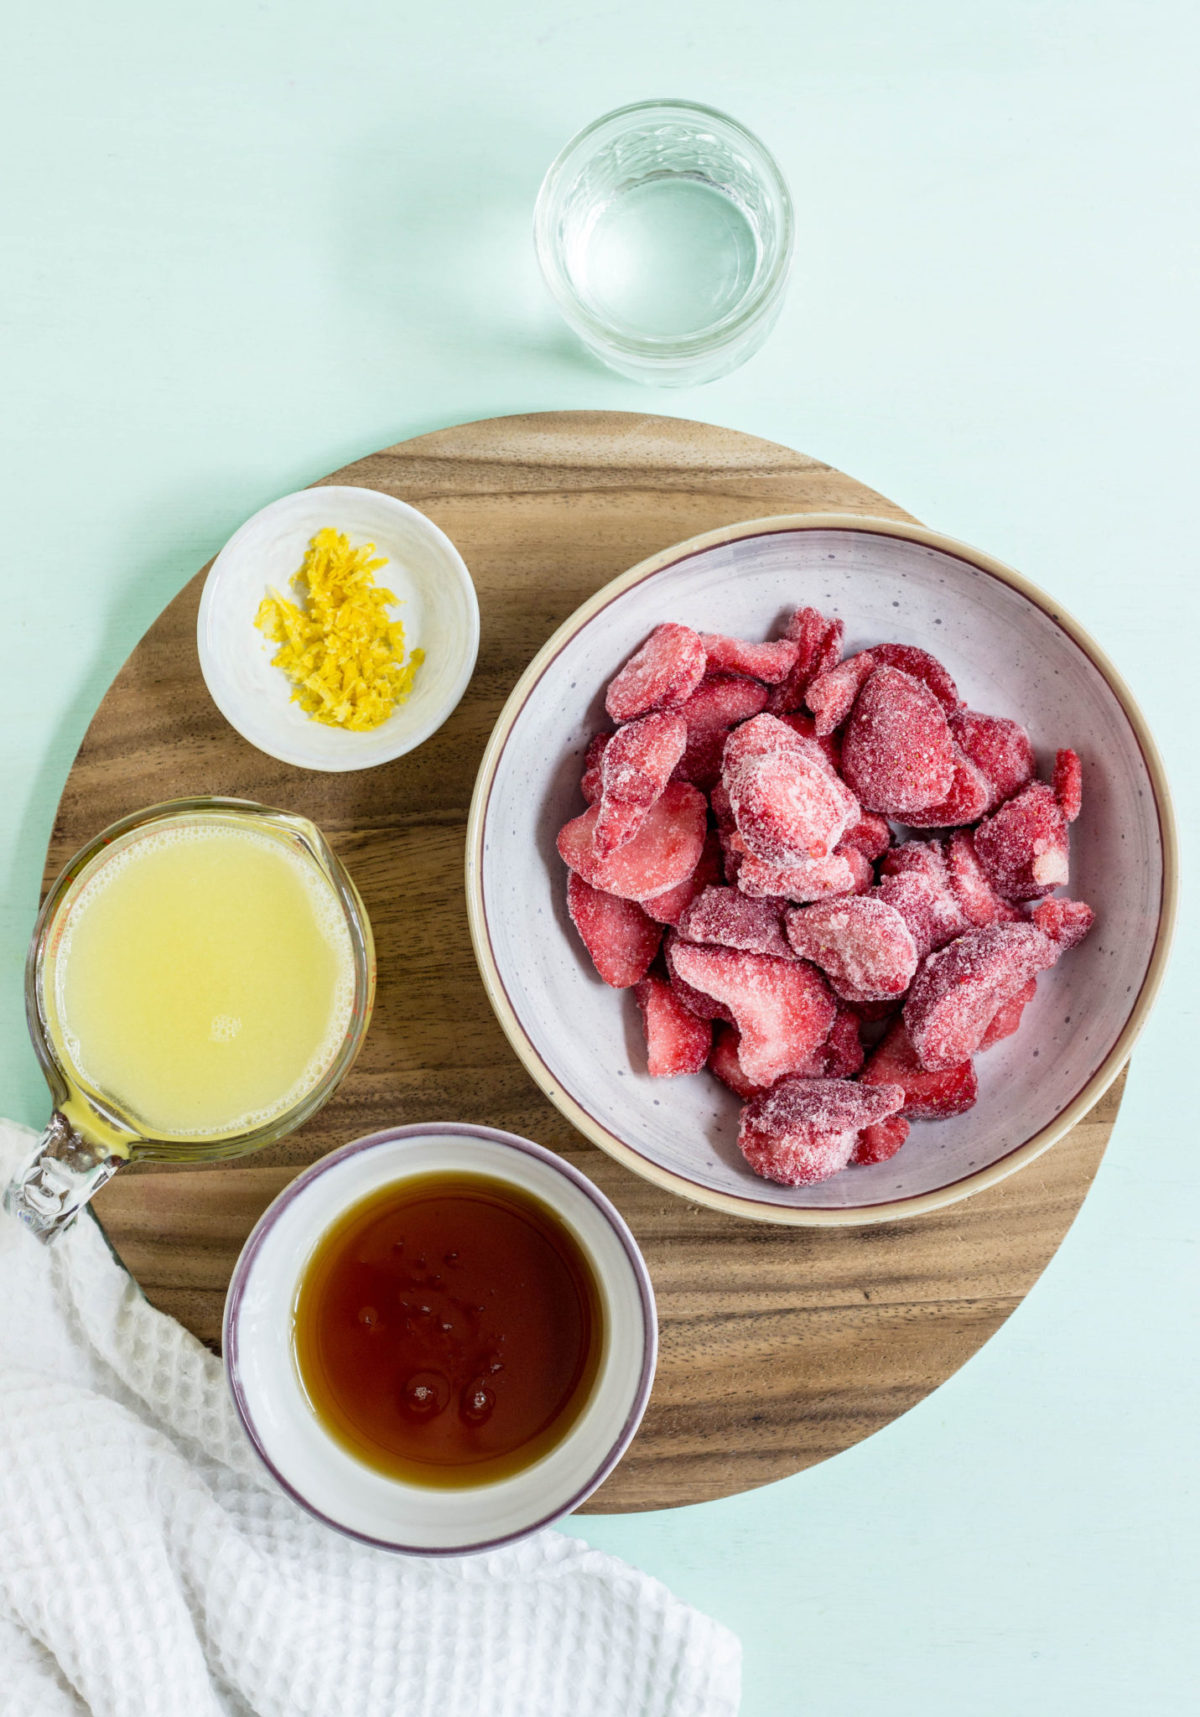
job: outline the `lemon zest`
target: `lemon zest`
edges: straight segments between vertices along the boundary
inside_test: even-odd
[[[353,731],[369,731],[381,725],[411,693],[416,672],[426,654],[418,647],[405,658],[405,633],[401,621],[389,619],[388,607],[397,603],[392,591],[375,584],[374,573],[387,564],[386,557],[374,558],[374,543],[351,548],[347,535],[328,527],[316,533],[310,541],[301,566],[290,582],[299,600],[294,601],[273,588],[260,603],[254,624],[272,641],[282,646],[271,660],[293,683],[292,699],[315,721]]]

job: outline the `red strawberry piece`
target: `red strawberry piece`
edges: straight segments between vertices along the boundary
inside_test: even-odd
[[[728,794],[722,783],[718,783],[712,790],[709,796],[710,806],[719,829],[731,830],[734,825]]]
[[[1077,753],[1069,749],[1063,749],[1056,752],[1053,776],[1053,790],[1067,824],[1074,822],[1080,814],[1082,803],[1082,765]]]
[[[1037,928],[1057,946],[1060,952],[1065,952],[1078,945],[1086,937],[1095,921],[1095,912],[1084,902],[1056,897],[1040,901],[1033,909],[1032,919]]]
[[[908,1120],[941,1120],[966,1112],[977,1101],[978,1085],[974,1067],[969,1056],[940,1071],[928,1071],[922,1067],[903,1021],[898,1019],[869,1058],[860,1076],[860,1082],[871,1085],[900,1085],[904,1091],[904,1101],[900,1113]]]
[[[1053,966],[1060,950],[1040,931],[1030,924],[997,924],[973,930],[926,958],[911,987],[903,1015],[913,1047],[923,1067],[936,1071],[956,1066],[974,1053],[996,1013],[1040,971]]]
[[[850,1162],[854,1166],[866,1166],[887,1160],[895,1155],[908,1138],[910,1127],[909,1121],[901,1116],[892,1116],[861,1130]]]
[[[950,838],[946,846],[946,867],[951,891],[963,914],[975,927],[997,922],[1019,922],[1021,917],[1018,911],[998,895],[992,887],[976,855],[971,831],[959,828]]]
[[[845,624],[839,620],[828,620],[813,608],[807,607],[798,610],[791,616],[785,629],[786,638],[798,642],[799,650],[795,665],[784,680],[772,691],[768,705],[772,713],[781,714],[802,710],[807,686],[816,675],[836,665],[840,657]]]
[[[844,842],[836,848],[833,856],[842,858],[850,866],[854,876],[853,893],[861,895],[870,891],[874,882],[874,870],[870,859],[857,847]]]
[[[818,736],[813,717],[803,712],[794,712],[780,715],[779,719],[801,738],[812,742],[814,758],[821,760],[829,772],[841,780],[841,757],[839,741],[834,734]]]
[[[674,888],[653,896],[643,902],[643,910],[652,918],[661,924],[676,925],[691,902],[709,886],[718,882],[722,873],[720,844],[716,834],[710,831],[706,836],[699,860],[692,874]]]
[[[1067,882],[1069,871],[1069,827],[1051,786],[1034,781],[982,822],[974,832],[974,848],[981,865],[996,891],[1007,899],[1016,901],[1038,899]]]
[[[557,839],[558,850],[565,863],[594,887],[639,902],[674,888],[692,874],[699,860],[706,832],[706,806],[702,795],[686,783],[670,783],[649,812],[641,827],[628,843],[602,859],[595,853],[593,835],[600,808],[594,805],[564,826]]]
[[[858,696],[842,741],[842,765],[845,781],[867,810],[904,817],[941,801],[953,785],[955,754],[945,711],[937,699],[923,683],[895,667],[881,666],[871,674]]]
[[[972,926],[959,905],[945,880],[936,880],[930,872],[914,868],[897,874],[884,875],[873,895],[895,909],[904,920],[913,938],[919,959],[944,946]]]
[[[598,803],[602,793],[602,782],[600,770],[601,761],[604,751],[613,735],[608,732],[599,732],[590,739],[585,755],[585,765],[581,783],[581,789],[586,802],[590,805]]]
[[[727,729],[752,718],[764,709],[767,695],[763,687],[732,674],[710,674],[703,679],[696,689],[681,707],[680,712],[687,723],[689,740],[699,735]]]
[[[842,1080],[797,1077],[784,1079],[763,1096],[751,1100],[742,1111],[738,1144],[750,1167],[760,1175],[785,1185],[805,1185],[829,1178],[848,1164],[863,1128],[882,1121],[901,1107],[904,1092],[899,1085],[868,1087]]]
[[[813,757],[811,744],[772,716],[762,715],[736,729],[726,743],[722,777],[737,827],[750,853],[770,864],[783,867],[830,854],[844,831],[859,819],[859,806],[846,788]]]
[[[600,762],[602,793],[593,838],[595,854],[602,859],[626,844],[643,824],[649,811],[662,795],[683,752],[687,737],[687,726],[681,713],[654,712],[619,728],[604,749]]]
[[[634,985],[644,978],[658,951],[662,935],[661,927],[652,921],[637,903],[593,888],[574,872],[569,872],[567,897],[569,913],[603,981],[614,988],[624,988]]]
[[[811,965],[718,947],[692,944],[673,937],[668,948],[668,964],[671,974],[728,1009],[741,1034],[739,1057],[748,1079],[765,1086],[802,1066],[828,1036],[837,1010],[823,978]]]
[[[869,652],[860,652],[817,676],[807,688],[805,698],[808,708],[813,714],[815,731],[818,736],[825,736],[840,728],[849,716],[859,691],[876,666],[876,658]]]
[[[1036,992],[1037,981],[1035,976],[995,1013],[978,1046],[982,1051],[1015,1034],[1019,1028],[1024,1010]]]
[[[961,701],[954,681],[942,664],[925,650],[916,647],[892,643],[872,647],[871,653],[878,663],[899,669],[925,684],[948,712],[957,711],[961,706]]]
[[[906,992],[918,965],[916,944],[901,913],[881,899],[853,896],[845,899],[819,903],[790,910],[785,918],[787,936],[796,954],[823,969],[836,993],[852,1001],[888,1000]]]
[[[861,1041],[859,1016],[849,1006],[840,1006],[826,1043],[817,1053],[816,1059],[821,1063],[816,1071],[826,1077],[838,1079],[850,1077],[859,1071],[864,1064],[865,1052]]]
[[[698,1018],[682,1003],[669,984],[652,975],[637,983],[634,994],[642,1016],[648,1054],[648,1072],[655,1077],[669,1077],[702,1071],[706,1063],[711,1045],[711,1028],[707,1021]]]
[[[740,1035],[734,1026],[718,1022],[713,1029],[713,1045],[708,1062],[709,1070],[731,1090],[745,1101],[763,1094],[770,1087],[757,1085],[748,1079],[742,1067],[738,1053]]]
[[[949,717],[951,731],[960,748],[987,780],[991,789],[989,811],[1018,792],[1034,778],[1035,763],[1031,741],[1025,729],[1016,721],[960,709]]]
[[[612,680],[606,693],[606,710],[615,722],[624,723],[659,708],[676,708],[686,702],[704,676],[707,655],[698,634],[690,628],[671,621],[659,626]]]
[[[790,902],[805,902],[851,894],[856,890],[860,877],[853,861],[863,857],[852,848],[839,850],[826,858],[812,859],[800,865],[781,867],[771,865],[756,857],[739,857],[735,872],[737,888],[752,898],[786,899]]]
[[[716,945],[788,959],[794,956],[783,931],[779,909],[773,902],[748,898],[735,887],[708,887],[694,900],[681,917],[678,927],[681,935],[689,941]]]
[[[911,839],[893,846],[885,854],[880,865],[881,877],[896,876],[913,871],[926,875],[940,888],[949,888],[949,882],[943,845],[939,839],[923,840]]]
[[[730,729],[717,729],[690,737],[683,754],[672,775],[673,780],[686,781],[708,793],[719,782],[724,744]]]
[[[725,672],[747,676],[769,685],[780,683],[795,667],[800,651],[799,641],[787,639],[763,643],[753,643],[716,634],[700,633],[706,650],[708,672]]]
[[[948,794],[937,804],[910,815],[910,821],[921,828],[959,827],[975,823],[985,814],[991,803],[990,783],[959,747],[954,744],[954,777]]]
[[[860,820],[844,833],[839,850],[853,846],[870,861],[878,860],[889,850],[891,843],[891,829],[886,820],[872,813],[864,813]]]

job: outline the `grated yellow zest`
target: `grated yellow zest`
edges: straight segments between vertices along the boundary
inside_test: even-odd
[[[292,697],[313,720],[355,731],[368,731],[380,726],[409,695],[417,669],[424,660],[424,650],[414,648],[406,662],[403,624],[388,619],[388,606],[396,601],[392,592],[375,584],[374,573],[387,564],[385,557],[372,559],[374,543],[352,548],[346,535],[328,527],[312,537],[301,566],[290,582],[300,600],[293,601],[273,589],[260,603],[254,623],[268,638],[282,646],[271,660],[295,683]]]

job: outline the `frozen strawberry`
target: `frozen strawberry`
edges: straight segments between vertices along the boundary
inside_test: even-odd
[[[859,1017],[849,1006],[840,1006],[825,1044],[816,1053],[815,1058],[820,1064],[817,1070],[822,1076],[838,1079],[849,1078],[860,1070],[864,1063],[865,1053],[861,1039]]]
[[[729,1088],[746,1101],[762,1094],[770,1087],[755,1084],[748,1079],[741,1065],[738,1050],[740,1035],[734,1026],[719,1022],[713,1028],[713,1045],[708,1061],[709,1070]]]
[[[683,755],[672,774],[672,780],[688,782],[707,793],[719,782],[724,745],[729,729],[719,729],[700,733],[688,739]]]
[[[974,832],[974,848],[983,870],[998,893],[1011,901],[1036,900],[1067,882],[1069,869],[1069,839],[1067,822],[1051,787],[1041,782],[1033,782],[982,822]]]
[[[785,1185],[810,1185],[838,1173],[850,1160],[862,1129],[881,1122],[900,1108],[904,1093],[899,1085],[866,1087],[845,1080],[785,1078],[764,1095],[750,1101],[742,1111],[738,1144],[750,1167],[759,1175]]]
[[[836,1014],[836,1006],[822,977],[810,964],[712,946],[692,944],[673,937],[668,948],[668,967],[674,977],[728,1009],[741,1034],[739,1057],[748,1079],[764,1086],[802,1066],[828,1036]]]
[[[859,807],[850,792],[813,757],[811,745],[771,715],[762,715],[736,729],[726,743],[722,776],[736,825],[750,853],[770,864],[783,867],[830,854],[844,831],[859,820]]]
[[[926,959],[913,982],[904,1010],[904,1019],[913,1047],[923,1067],[936,1071],[956,1066],[975,1052],[995,1014],[1039,972],[1053,966],[1060,950],[1039,930],[1030,924],[996,924],[968,932]]]
[[[896,874],[884,875],[872,895],[898,911],[912,935],[919,960],[971,928],[971,923],[957,902],[946,879],[938,879],[932,871],[914,867]]]
[[[860,1076],[860,1082],[870,1085],[900,1085],[904,1091],[904,1101],[900,1112],[906,1120],[940,1120],[966,1112],[976,1101],[978,1089],[977,1077],[969,1056],[939,1071],[928,1071],[922,1067],[903,1021],[898,1019],[869,1058]]]
[[[777,715],[803,709],[805,691],[813,678],[836,665],[840,657],[845,624],[840,620],[828,620],[813,608],[807,607],[798,610],[790,617],[785,630],[787,639],[798,642],[799,650],[795,664],[786,677],[771,693],[768,708]]]
[[[716,945],[788,959],[792,958],[792,951],[784,934],[778,909],[772,902],[748,898],[736,888],[712,886],[698,896],[682,915],[678,927],[681,935],[689,941]]]
[[[983,774],[958,746],[954,745],[954,777],[948,794],[938,803],[910,815],[909,819],[914,825],[924,828],[959,827],[976,823],[985,813],[991,804],[991,787]]]
[[[979,1047],[982,1052],[996,1043],[1014,1035],[1019,1028],[1024,1010],[1036,992],[1037,980],[1035,976],[996,1012],[981,1039]]]
[[[593,806],[563,827],[557,839],[558,850],[565,863],[594,887],[639,902],[676,887],[693,872],[700,857],[706,830],[706,804],[701,794],[685,783],[670,783],[649,812],[641,827],[628,843],[606,857],[597,857],[592,839],[600,807]]]
[[[853,1001],[886,1000],[906,992],[919,960],[914,940],[901,913],[881,899],[857,896],[814,904],[790,910],[785,916],[786,935],[796,954],[824,970],[835,992]]]
[[[859,691],[876,666],[876,658],[869,652],[860,652],[821,674],[811,682],[806,691],[805,700],[813,715],[815,731],[818,736],[830,735],[847,720]]]
[[[909,1121],[898,1114],[860,1130],[850,1162],[852,1166],[865,1166],[888,1160],[897,1153],[908,1137],[910,1129]]]
[[[598,803],[602,793],[602,783],[600,769],[601,761],[604,751],[613,735],[608,732],[599,732],[590,739],[585,755],[585,765],[581,783],[581,790],[586,801],[590,805]]]
[[[651,975],[637,984],[634,993],[642,1018],[648,1054],[648,1070],[652,1077],[668,1077],[699,1072],[705,1067],[711,1045],[711,1028],[708,1022],[698,1018],[681,1002],[668,983]]]
[[[811,859],[800,865],[781,867],[770,865],[755,857],[739,857],[734,871],[737,887],[750,898],[785,899],[791,902],[805,902],[853,894],[861,879],[853,861],[862,858],[853,848],[841,849],[825,858]],[[727,852],[727,875],[729,867],[729,856]]]
[[[602,792],[593,837],[593,850],[601,860],[625,845],[643,824],[650,809],[662,795],[684,750],[688,729],[680,713],[654,712],[620,727],[604,749],[600,761]]]
[[[942,664],[925,650],[916,647],[892,643],[872,646],[871,653],[877,663],[897,668],[925,684],[948,712],[955,711],[961,706],[961,701],[954,681]]]
[[[924,684],[898,668],[878,666],[860,691],[842,740],[842,767],[846,782],[866,810],[903,817],[940,802],[949,792],[955,778],[955,752],[944,708]]]
[[[958,829],[949,839],[945,847],[946,868],[951,891],[962,912],[973,926],[981,926],[996,922],[1020,922],[1020,913],[994,891],[976,855],[970,830]]]
[[[767,694],[762,686],[732,674],[710,674],[705,677],[679,710],[687,724],[689,739],[719,730],[726,730],[759,714],[765,707]]]
[[[691,902],[709,886],[718,882],[722,874],[720,844],[716,834],[710,831],[706,836],[699,861],[692,873],[674,888],[648,898],[643,904],[643,910],[658,923],[676,925]]]
[[[706,665],[706,652],[698,634],[690,628],[674,622],[668,622],[657,627],[647,640],[610,682],[606,696],[606,710],[615,722],[624,723],[659,708],[676,708],[686,702],[703,677]]]
[[[644,978],[658,950],[662,935],[661,927],[652,921],[637,903],[595,889],[574,872],[569,872],[567,897],[569,913],[603,981],[614,988],[624,988],[634,985]]]
[[[891,844],[891,829],[886,820],[871,813],[864,813],[860,820],[845,832],[839,848],[854,847],[866,857],[868,861],[878,860],[888,851]]]
[[[955,712],[949,717],[951,731],[960,748],[987,780],[991,789],[989,811],[1021,790],[1035,775],[1035,763],[1031,741],[1025,729],[1017,722],[964,709]]]
[[[929,840],[910,839],[892,846],[884,855],[880,867],[881,877],[896,876],[914,871],[927,876],[940,888],[949,888],[949,881],[942,842],[937,838]]]
[[[796,640],[786,639],[764,643],[753,643],[716,634],[700,633],[707,655],[707,666],[710,673],[725,672],[747,676],[769,685],[779,684],[795,668],[801,647]]]
[[[1095,912],[1086,903],[1065,898],[1055,897],[1040,901],[1033,909],[1032,919],[1037,928],[1055,944],[1061,953],[1070,950],[1084,940],[1095,921]]]
[[[735,827],[727,791],[720,782],[712,790],[709,796],[710,807],[719,829],[730,830]]]
[[[1077,753],[1069,749],[1063,749],[1056,752],[1053,776],[1053,791],[1067,824],[1074,822],[1080,814],[1082,803],[1082,765]]]
[[[793,712],[781,715],[777,718],[802,739],[811,742],[811,752],[815,760],[821,762],[827,771],[841,780],[841,761],[840,744],[835,734],[817,736],[814,718],[805,712]]]
[[[874,870],[870,859],[856,846],[843,842],[836,848],[833,856],[844,860],[850,867],[854,877],[852,892],[861,895],[870,891],[874,882]]]

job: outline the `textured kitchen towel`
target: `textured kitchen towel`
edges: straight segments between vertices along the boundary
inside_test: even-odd
[[[661,1584],[576,1540],[548,1531],[505,1551],[454,1560],[403,1558],[359,1546],[317,1523],[273,1486],[245,1440],[228,1399],[221,1363],[176,1322],[153,1309],[114,1259],[90,1216],[48,1248],[0,1212],[0,1713],[15,1717],[482,1717],[733,1717],[739,1704],[740,1647],[727,1629],[676,1600]],[[0,1176],[3,1182],[34,1140],[28,1130],[0,1121]]]

